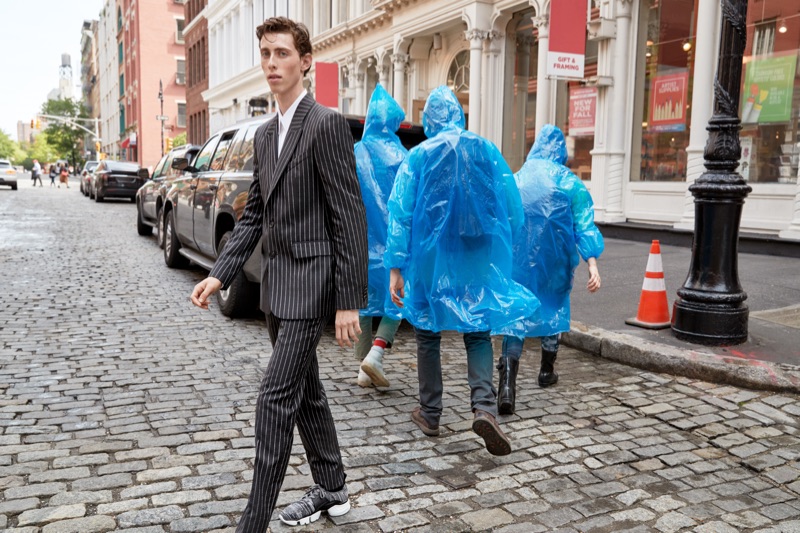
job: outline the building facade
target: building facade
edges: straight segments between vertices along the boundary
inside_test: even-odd
[[[97,45],[98,35],[98,20],[85,20],[82,25],[81,48],[81,71],[80,75],[82,99],[89,117],[99,119],[96,123],[99,129],[100,106],[99,61]],[[84,138],[84,149],[88,159],[96,160],[99,156],[94,137],[87,134]],[[95,129],[89,124],[83,124],[89,129]]]
[[[184,30],[186,65],[186,91],[187,139],[189,143],[202,144],[209,137],[208,118],[208,105],[201,94],[208,89],[208,73],[209,69],[208,56],[208,26],[205,9],[207,4],[207,0],[187,0],[185,7],[186,26]]]
[[[550,122],[565,130],[570,150],[569,166],[584,180],[594,199],[597,221],[604,223],[647,223],[687,230],[694,228],[694,199],[687,189],[704,172],[703,153],[707,138],[706,125],[711,116],[721,20],[720,2],[709,0],[587,0],[585,72],[580,80],[557,79],[546,74],[550,29],[550,0],[318,0],[288,3],[268,0],[209,0],[208,9],[210,83],[204,96],[209,103],[211,132],[248,114],[247,97],[266,96],[271,111],[275,107],[259,67],[257,44],[252,33],[259,20],[280,13],[304,22],[311,30],[315,61],[338,64],[339,110],[362,115],[377,82],[385,86],[406,110],[406,119],[419,123],[425,100],[433,88],[444,84],[452,88],[465,108],[468,128],[497,143],[514,171],[520,168],[541,126]],[[742,76],[742,158],[740,170],[754,189],[745,202],[741,230],[800,240],[800,187],[798,183],[800,143],[800,4],[795,0],[748,0],[747,41]],[[313,67],[307,83],[314,92]]]
[[[119,68],[117,38],[117,17],[116,0],[105,0],[103,8],[99,14],[96,45],[98,57],[98,88],[100,119],[101,157],[117,160],[120,154],[120,134],[124,129],[124,124],[120,123],[119,80]]]
[[[185,55],[183,31],[185,24],[183,0],[116,0],[117,53],[119,88],[118,100],[120,117],[120,159],[137,162],[143,167],[154,166],[164,153],[167,138],[173,138],[186,130]]]

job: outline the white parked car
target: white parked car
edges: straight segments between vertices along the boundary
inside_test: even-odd
[[[17,190],[17,169],[11,164],[10,160],[0,159],[0,185],[10,186],[12,190]]]

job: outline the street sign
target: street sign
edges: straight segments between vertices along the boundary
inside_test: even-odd
[[[169,120],[169,117],[166,115],[157,115],[156,118],[158,120],[165,121]]]

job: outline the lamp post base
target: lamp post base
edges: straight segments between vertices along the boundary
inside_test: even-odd
[[[674,302],[672,323],[671,327],[674,335],[677,339],[706,346],[728,346],[740,344],[746,342],[748,337],[748,323],[749,309],[744,303],[728,304],[714,304],[694,302],[679,298]]]

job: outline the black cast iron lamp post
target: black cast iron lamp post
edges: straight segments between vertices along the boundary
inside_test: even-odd
[[[746,24],[747,0],[721,0],[722,20],[720,49],[714,91],[714,113],[708,124],[709,137],[704,154],[706,170],[689,189],[695,198],[695,226],[690,269],[683,287],[677,291],[678,297],[673,306],[672,331],[678,339],[705,345],[719,346],[739,344],[747,340],[749,311],[745,303],[747,296],[740,284],[738,273],[738,242],[740,221],[745,197],[753,190],[736,170],[741,156],[739,137],[740,123],[738,116],[743,55],[746,45]]]

